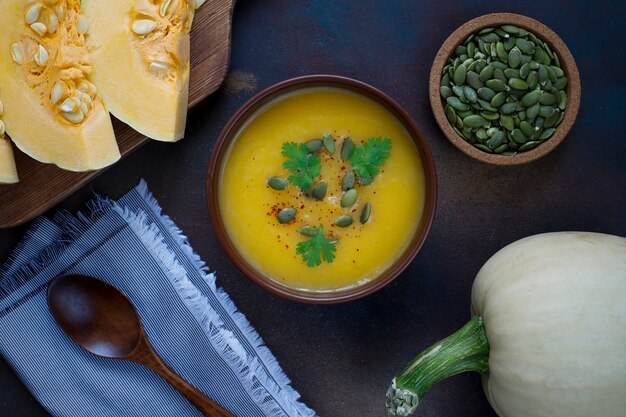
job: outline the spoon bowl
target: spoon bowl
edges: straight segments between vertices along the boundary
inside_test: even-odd
[[[48,289],[48,302],[50,310],[60,326],[75,342],[88,351],[96,355],[109,358],[126,358],[134,352],[140,343],[142,334],[142,327],[140,318],[132,303],[125,295],[115,288],[101,280],[73,275],[66,275],[52,282]]]
[[[90,353],[107,358],[129,360],[147,367],[165,379],[206,417],[234,417],[233,415],[186,381],[166,364],[152,348],[144,331],[139,314],[131,302],[118,288],[98,279],[80,275],[67,275],[56,278],[49,286],[47,293],[48,304],[52,315],[70,339]]]

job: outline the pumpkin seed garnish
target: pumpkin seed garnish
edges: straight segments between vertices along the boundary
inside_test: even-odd
[[[360,217],[360,223],[363,224],[367,223],[371,215],[371,203],[367,202],[364,206],[361,212]]]
[[[341,159],[344,161],[348,160],[352,154],[354,150],[354,144],[350,137],[346,137],[343,142],[341,148],[340,155],[341,153]]]
[[[324,198],[326,194],[327,190],[327,186],[326,182],[322,181],[316,185],[312,190],[312,194],[314,198],[320,201],[322,201]]]
[[[283,190],[287,188],[289,184],[287,180],[280,177],[279,177],[273,176],[275,177],[271,177],[267,180],[267,184],[272,188],[276,190]]]
[[[341,199],[341,207],[345,207],[344,208],[352,206],[356,201],[358,196],[358,191],[353,188],[345,192]]]
[[[341,215],[335,219],[335,225],[339,227],[346,227],[350,226],[353,222],[353,218],[351,216],[347,215]]]
[[[342,183],[341,185],[342,191],[347,191],[353,188],[354,188],[356,181],[356,177],[354,173],[350,172],[347,172],[342,179]]]
[[[306,142],[305,145],[307,148],[309,152],[314,153],[318,152],[324,147],[324,143],[322,139],[314,139]]]
[[[289,222],[290,221],[295,217],[296,213],[296,209],[292,207],[288,207],[290,208],[285,208],[279,211],[277,215],[277,219],[280,224],[284,224]]]
[[[335,150],[335,144],[333,136],[327,133],[326,132],[323,136],[323,141],[324,145],[328,151],[329,153],[334,154]]]
[[[316,227],[306,225],[299,228],[298,227],[298,232],[305,236],[309,236],[310,237],[314,235],[316,233],[317,229]]]

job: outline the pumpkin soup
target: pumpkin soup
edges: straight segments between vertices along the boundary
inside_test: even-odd
[[[397,260],[411,243],[424,210],[425,180],[422,164],[416,145],[402,123],[386,108],[361,94],[333,87],[318,87],[299,90],[274,99],[253,114],[237,133],[223,161],[218,184],[218,200],[225,231],[232,243],[251,266],[270,279],[289,287],[311,291],[333,291],[361,285],[378,277]]]

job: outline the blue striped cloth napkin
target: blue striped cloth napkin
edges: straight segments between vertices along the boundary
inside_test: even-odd
[[[36,220],[7,262],[0,269],[0,353],[40,403],[54,416],[81,417],[157,417],[200,416],[199,412],[170,386],[153,373],[133,363],[96,357],[83,350],[67,338],[49,313],[45,296],[48,283],[59,274],[76,273],[99,277],[121,289],[132,301],[139,312],[153,347],[179,374],[239,417],[281,416],[312,417],[316,414],[303,404],[276,360],[246,319],[222,290],[216,287],[215,277],[192,249],[176,225],[166,217],[143,182],[118,201],[97,197],[86,214],[71,215],[61,211],[52,220],[42,217]]]

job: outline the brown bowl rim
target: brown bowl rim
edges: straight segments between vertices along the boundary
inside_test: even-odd
[[[381,91],[363,82],[341,76],[323,74],[302,76],[286,80],[269,87],[258,93],[241,106],[226,124],[216,141],[211,154],[206,183],[206,196],[210,220],[219,242],[228,256],[241,272],[255,283],[271,293],[292,301],[316,304],[335,304],[359,299],[375,292],[387,285],[405,270],[422,247],[429,233],[435,214],[437,199],[437,180],[434,160],[431,150],[420,129],[410,115],[395,101]],[[262,275],[246,262],[233,245],[226,232],[220,215],[217,189],[222,159],[229,146],[233,136],[239,128],[259,107],[283,94],[310,87],[331,87],[344,89],[364,95],[382,105],[399,119],[412,137],[417,148],[424,168],[425,178],[425,200],[423,214],[413,239],[398,260],[377,278],[363,285],[337,291],[319,292],[301,290],[283,285]]]
[[[467,22],[454,31],[446,40],[438,51],[431,69],[429,85],[429,94],[432,111],[439,126],[450,142],[461,151],[475,159],[491,164],[500,165],[513,165],[524,164],[539,159],[553,150],[562,142],[573,126],[579,109],[581,92],[580,76],[573,56],[562,39],[548,27],[540,22],[527,16],[511,13],[492,13],[475,18]],[[487,153],[476,148],[467,142],[453,130],[445,115],[439,92],[441,74],[448,58],[455,49],[459,45],[472,33],[485,27],[503,24],[514,24],[530,31],[544,41],[548,43],[552,50],[559,54],[561,66],[568,78],[567,92],[568,96],[568,102],[562,122],[556,129],[552,137],[533,149],[516,155],[512,157]]]

